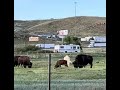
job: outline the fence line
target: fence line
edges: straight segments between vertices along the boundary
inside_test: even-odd
[[[25,53],[21,52],[14,52],[14,55],[25,55],[29,56],[33,59],[37,59],[41,58],[42,59],[43,58],[47,60],[47,58],[49,55],[49,53],[44,54],[46,53],[32,52],[23,52]],[[64,57],[65,55],[69,55],[72,59],[73,58],[77,55],[81,53],[51,53],[53,59],[54,58],[60,58],[60,59]],[[85,54],[92,55],[94,57],[99,57],[97,56],[101,57],[105,57],[106,55],[106,53],[83,53]]]

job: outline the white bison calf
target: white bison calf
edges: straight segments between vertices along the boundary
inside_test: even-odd
[[[63,59],[67,61],[67,65],[70,66],[71,63],[72,65],[72,63],[69,56],[67,55],[64,57],[65,58]]]

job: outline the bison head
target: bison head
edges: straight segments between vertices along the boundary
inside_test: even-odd
[[[54,69],[59,67],[60,66],[56,64],[54,67]]]
[[[28,68],[31,68],[32,66],[32,62],[30,62],[28,66]]]
[[[73,64],[74,68],[79,68],[77,67],[82,68],[83,68],[83,65],[82,65],[76,61],[75,61],[71,64]]]
[[[78,68],[78,65],[76,61],[72,62],[72,63],[74,67],[74,68]]]

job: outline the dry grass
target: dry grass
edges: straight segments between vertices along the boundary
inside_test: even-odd
[[[73,37],[76,33],[77,36],[81,36],[84,37],[82,36],[97,35],[105,35],[106,33],[106,18],[104,17],[86,17],[80,16],[82,17],[72,17],[60,19],[54,20],[55,19],[45,20],[38,20],[34,21],[36,20],[30,21],[15,21],[15,28],[19,28],[17,27],[21,28],[22,32],[24,30],[28,32],[26,33],[37,32],[41,32],[45,33],[49,32],[57,34],[56,33],[57,31],[63,29],[68,29],[69,31],[69,35],[73,35]],[[17,33],[16,31],[16,34],[19,34],[20,32]]]

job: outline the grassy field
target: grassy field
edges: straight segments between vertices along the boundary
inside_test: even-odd
[[[88,65],[84,68],[76,69],[72,66],[74,65],[70,65],[70,67],[66,67],[62,66],[61,68],[55,69],[54,70],[54,66],[56,62],[59,58],[63,56],[63,54],[57,56],[57,55],[52,54],[51,57],[51,90],[105,90],[106,71],[106,58],[105,53],[99,54],[101,53],[93,53],[95,54],[90,54],[92,55],[94,60],[93,63],[93,68],[90,68],[90,65]],[[46,54],[46,57],[36,58],[32,58],[31,60],[33,64],[33,66],[32,68],[28,68],[16,67],[14,69],[14,86],[15,90],[47,90],[48,84],[48,54]],[[75,55],[70,53],[71,61],[74,61]]]

